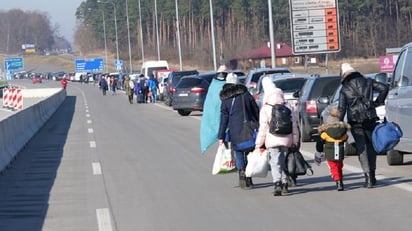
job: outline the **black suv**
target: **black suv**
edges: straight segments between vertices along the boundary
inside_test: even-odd
[[[294,96],[299,98],[297,105],[296,112],[299,125],[301,140],[303,142],[307,142],[311,141],[313,135],[318,133],[317,129],[321,122],[320,116],[322,112],[328,104],[328,102],[322,102],[318,100],[321,97],[331,97],[334,93],[341,83],[341,79],[340,75],[336,74],[337,75],[327,75],[321,76],[317,75],[309,77],[304,85],[300,91],[296,92]]]
[[[173,99],[173,95],[175,92],[175,87],[176,85],[183,76],[196,75],[200,73],[196,70],[187,70],[185,71],[173,71],[168,74],[166,85],[167,85],[164,90],[164,103],[169,106],[172,106]]]

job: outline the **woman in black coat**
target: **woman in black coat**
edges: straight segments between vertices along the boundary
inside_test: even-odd
[[[254,121],[257,125],[259,121],[259,109],[254,99],[245,86],[241,84],[237,84],[237,77],[234,73],[229,73],[226,78],[226,83],[220,93],[220,99],[222,100],[221,107],[221,116],[218,137],[220,143],[227,142],[231,143],[232,150],[234,150],[236,166],[239,172],[239,186],[244,189],[245,188],[252,188],[252,182],[250,177],[246,178],[245,171],[247,162],[246,155],[248,154],[236,147],[241,142],[239,134],[240,134],[245,119],[244,114],[247,121]],[[229,140],[225,139],[227,129],[229,132]],[[242,112],[244,107],[245,113]]]

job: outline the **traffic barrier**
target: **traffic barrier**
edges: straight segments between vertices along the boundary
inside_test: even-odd
[[[14,107],[14,110],[22,110],[23,108],[23,100],[22,89],[18,88],[17,90],[16,88],[16,99]]]

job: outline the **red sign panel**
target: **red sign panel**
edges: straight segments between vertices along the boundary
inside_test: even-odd
[[[396,55],[388,55],[386,56],[380,56],[379,62],[380,64],[380,72],[393,72],[396,62],[398,56]]]

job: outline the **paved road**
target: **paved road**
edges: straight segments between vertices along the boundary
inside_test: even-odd
[[[356,157],[347,157],[344,168],[346,191],[336,192],[325,164],[313,167],[316,174],[298,178],[299,187],[291,188],[289,196],[272,197],[273,188],[270,177],[253,179],[257,187],[252,190],[242,190],[238,187],[236,174],[212,176],[211,169],[216,147],[210,148],[205,155],[200,155],[199,132],[201,113],[195,113],[188,117],[183,117],[161,104],[129,104],[126,96],[122,93],[103,96],[95,86],[70,83],[68,89],[68,97],[56,113],[19,155],[12,165],[0,178],[0,230],[91,231],[137,231],[250,230],[305,230],[309,231],[328,230],[410,230],[412,187],[412,159],[407,159],[404,166],[387,166],[384,155],[379,157],[377,170],[379,186],[373,189],[362,189],[362,177]],[[304,143],[301,148],[309,160],[314,150],[314,143]]]

